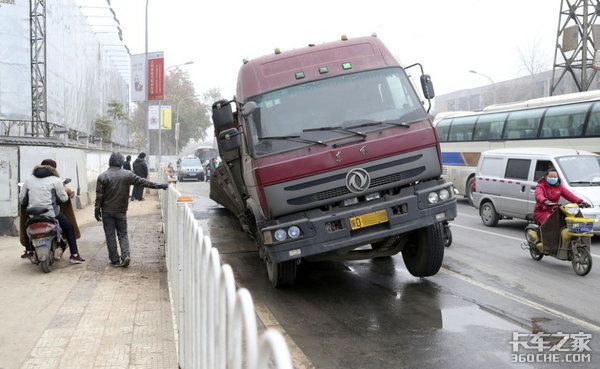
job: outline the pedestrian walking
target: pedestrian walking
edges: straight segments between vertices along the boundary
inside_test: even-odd
[[[142,178],[147,179],[149,171],[148,170],[148,166],[145,159],[146,155],[143,151],[138,156],[132,165],[133,173]],[[135,200],[144,201],[143,194],[143,187],[139,186],[134,186],[132,193],[132,201]]]
[[[109,168],[98,176],[97,183],[95,207],[95,217],[97,221],[102,221],[110,260],[110,265],[127,267],[131,261],[127,227],[127,220],[126,213],[128,209],[129,201],[129,188],[132,185],[142,188],[168,189],[168,184],[158,184],[136,175],[132,172],[122,168],[124,158],[122,154],[118,152],[113,152],[110,157],[109,162]],[[118,253],[116,235],[118,237],[121,254]]]
[[[131,163],[131,155],[127,155],[126,158],[126,159],[123,165],[123,169],[130,170],[130,171],[132,170]]]

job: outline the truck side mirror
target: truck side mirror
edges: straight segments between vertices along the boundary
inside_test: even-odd
[[[421,85],[423,92],[425,98],[429,100],[434,98],[435,96],[434,88],[431,79],[430,75],[426,74],[422,74],[420,78]]]
[[[257,104],[253,101],[249,101],[245,103],[244,102],[243,106],[241,110],[242,116],[246,117],[247,116],[253,113],[257,108]]]
[[[218,144],[220,149],[224,151],[231,151],[237,149],[241,146],[241,136],[239,132],[236,128],[231,128],[218,133]]]
[[[214,127],[218,131],[228,126],[231,126],[234,122],[234,118],[231,106],[229,101],[225,100],[219,100],[212,105],[212,118]]]

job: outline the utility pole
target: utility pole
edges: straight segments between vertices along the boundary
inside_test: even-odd
[[[550,96],[554,94],[562,81],[564,83],[567,75],[571,76],[579,92],[588,91],[595,78],[597,69],[600,69],[600,56],[594,44],[594,36],[600,37],[600,29],[597,23],[600,12],[600,0],[562,0],[558,23]]]

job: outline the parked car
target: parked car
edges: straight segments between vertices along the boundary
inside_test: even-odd
[[[594,226],[594,234],[600,234],[600,156],[590,152],[572,149],[534,148],[513,148],[485,151],[482,155],[478,163],[476,174],[475,192],[473,193],[474,205],[479,208],[479,212],[483,223],[487,226],[493,227],[502,219],[533,219],[533,215],[535,203],[535,189],[540,178],[544,177],[549,167],[557,170],[562,185],[576,195],[593,206],[581,211],[584,217],[598,219]],[[563,198],[560,203],[565,203]]]
[[[201,162],[198,158],[185,158],[180,161],[178,165],[178,180],[181,181],[191,178],[199,181],[203,181],[205,176],[205,172],[203,166]]]

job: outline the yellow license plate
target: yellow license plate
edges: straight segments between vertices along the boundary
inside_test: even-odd
[[[381,210],[379,211],[370,213],[350,218],[349,219],[351,227],[351,230],[354,230],[367,227],[378,224],[388,222],[387,210]]]

